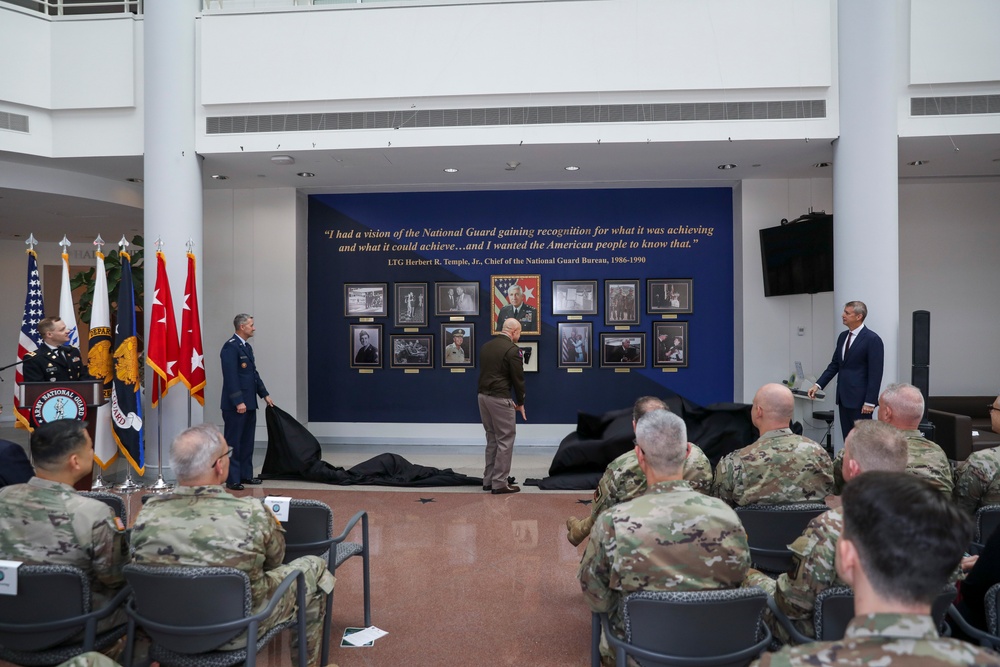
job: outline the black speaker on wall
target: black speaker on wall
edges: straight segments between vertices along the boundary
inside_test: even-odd
[[[926,401],[929,394],[929,358],[930,336],[930,312],[923,310],[919,310],[912,313],[912,358],[911,383],[920,390],[925,399],[925,408],[920,430],[929,439],[934,440],[933,424],[928,423]]]

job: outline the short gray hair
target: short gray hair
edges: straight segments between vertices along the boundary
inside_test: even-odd
[[[519,284],[515,283],[508,287],[507,292],[508,295],[515,291],[519,292],[523,294],[523,290]]]
[[[637,423],[641,417],[650,412],[656,410],[670,410],[663,400],[654,396],[642,396],[635,401],[632,414],[633,421]]]
[[[654,410],[642,416],[638,421],[636,427],[636,435],[637,443],[648,463],[653,469],[663,472],[674,472],[681,469],[687,454],[687,435],[686,424],[682,418],[667,410]]]
[[[212,466],[212,462],[218,458],[219,446],[224,444],[224,439],[215,424],[204,423],[189,428],[179,434],[171,443],[170,454],[170,461],[178,481],[182,484],[186,481],[198,478]]]
[[[923,416],[925,403],[922,393],[916,386],[908,383],[892,383],[887,386],[881,396],[880,402],[888,405],[898,416],[900,421],[909,423],[920,420]]]
[[[851,309],[855,315],[861,315],[862,321],[866,319],[868,313],[866,305],[860,301],[850,301],[845,304],[845,307]]]
[[[246,313],[240,313],[235,316],[233,322],[234,326],[234,330],[237,330],[245,323],[253,318],[253,316]]]

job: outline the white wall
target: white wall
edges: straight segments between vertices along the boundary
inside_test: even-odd
[[[207,105],[321,100],[388,99],[419,97],[626,91],[828,87],[832,81],[830,0],[708,0],[700,2],[669,0],[516,3],[265,13],[202,16],[201,101]],[[809,35],[810,47],[803,50],[795,35]]]
[[[912,310],[927,310],[931,313],[930,395],[994,395],[1000,393],[1000,353],[998,349],[998,295],[1000,291],[1000,179],[903,182],[900,187],[900,259],[899,358],[900,380],[909,381],[912,358]]]
[[[304,207],[294,189],[259,189],[255,190],[209,190],[204,195],[204,237],[202,323],[207,377],[205,415],[206,420],[222,425],[220,408],[221,382],[219,350],[233,333],[232,319],[237,313],[245,312],[254,316],[257,330],[253,342],[258,371],[277,405],[301,421],[306,419],[305,383],[307,375],[304,339],[307,322],[304,284],[306,259]],[[262,412],[258,414],[257,440],[266,440],[266,429]]]

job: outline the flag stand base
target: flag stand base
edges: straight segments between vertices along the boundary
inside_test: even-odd
[[[129,493],[143,489],[145,487],[140,483],[135,482],[132,478],[130,469],[127,469],[126,479],[119,485],[115,489],[121,492]]]
[[[160,474],[155,482],[146,489],[153,492],[163,492],[172,490],[174,487],[174,485],[166,482]]]
[[[96,491],[102,491],[108,489],[108,485],[105,484],[102,474],[99,473],[95,480],[92,482],[91,490]]]

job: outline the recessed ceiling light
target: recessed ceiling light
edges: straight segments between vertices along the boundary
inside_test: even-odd
[[[446,173],[457,173],[459,170],[457,168],[453,168],[449,167],[450,168],[445,168],[443,171]]]
[[[291,156],[285,155],[275,155],[270,158],[271,162],[278,165],[290,165],[295,163],[295,159]]]
[[[298,171],[297,176],[305,178],[310,178],[315,177],[315,173],[311,172],[299,172]]]
[[[211,178],[217,180],[228,180],[229,177],[224,175],[218,174],[215,174],[211,175]]]
[[[1000,162],[1000,158],[996,158],[991,161],[995,162]]]
[[[832,166],[832,162],[819,162],[813,164],[813,167],[818,168],[827,168]]]
[[[758,163],[756,164],[755,164],[750,165],[754,168],[758,168],[762,166],[762,164]]]
[[[909,166],[921,166],[929,163],[931,161],[929,160],[916,160],[908,163]]]
[[[564,169],[567,171],[576,171],[580,169],[580,166],[571,165],[570,166],[566,166]]]
[[[144,182],[142,178],[131,177],[126,179],[128,182],[137,183],[142,183]]]
[[[728,163],[726,164],[722,164],[717,166],[718,169],[723,170],[728,170],[733,169],[737,167],[737,165],[732,163]]]

